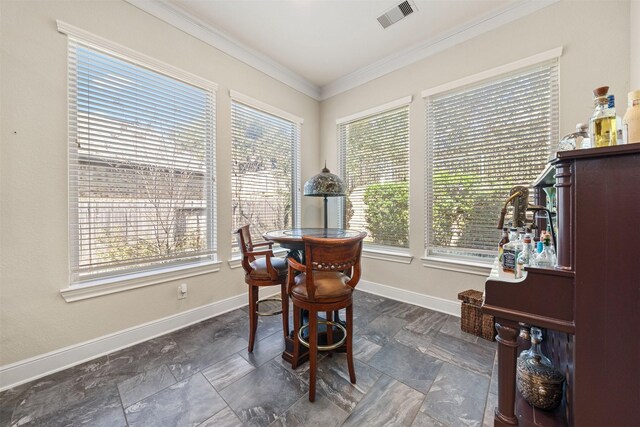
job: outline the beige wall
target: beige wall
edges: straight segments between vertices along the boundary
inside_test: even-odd
[[[304,118],[302,146],[302,180],[318,172],[325,158],[333,172],[336,168],[335,119],[410,94],[415,95],[411,110],[411,253],[415,258],[410,266],[382,261],[364,261],[364,279],[454,301],[458,292],[470,288],[483,289],[483,277],[422,267],[419,257],[423,255],[424,107],[420,94],[422,90],[558,46],[566,48],[561,61],[561,133],[565,133],[589,116],[591,108],[591,88],[608,83],[618,98],[629,90],[629,3],[607,3],[607,21],[621,24],[608,27],[606,37],[597,38],[590,29],[598,27],[604,12],[600,3],[565,1],[372,82],[320,103],[121,1],[1,1],[0,6],[1,43],[0,200],[0,366],[76,344],[246,292],[241,271],[228,268],[231,241],[230,194],[230,109],[228,90],[233,89]],[[220,272],[189,279],[189,298],[176,300],[177,281],[67,304],[58,292],[68,284],[67,190],[66,37],[56,31],[56,18],[218,83],[217,131],[218,239],[222,263]],[[319,225],[321,212],[321,200],[303,199],[303,225]],[[606,52],[605,60],[597,60],[592,52]]]
[[[241,269],[231,270],[226,262],[230,258],[231,230],[230,199],[230,88],[304,118],[302,130],[302,177],[309,176],[317,170],[319,106],[318,102],[174,28],[122,1],[2,1],[1,5],[2,48],[1,55],[1,136],[1,247],[0,366],[92,339],[246,292]],[[220,272],[188,279],[189,293],[188,299],[177,301],[177,281],[67,304],[58,292],[68,285],[67,217],[67,102],[66,36],[55,30],[58,19],[219,84],[217,95],[217,133],[218,239],[222,263]],[[307,217],[319,214],[319,207],[302,200]]]
[[[630,58],[631,62],[630,69],[630,90],[636,90],[640,89],[640,0],[632,0],[630,6]]]
[[[410,171],[410,252],[415,258],[409,266],[390,262],[365,260],[363,267],[363,279],[449,300],[456,300],[458,292],[470,288],[483,290],[485,277],[423,267],[420,257],[424,254],[424,214],[425,114],[421,91],[560,46],[565,47],[560,62],[560,134],[565,134],[575,129],[575,123],[588,121],[592,108],[592,88],[608,84],[618,100],[625,99],[629,86],[629,2],[562,1],[533,14],[456,46],[412,65],[322,102],[321,115],[321,158],[336,159],[336,119],[359,112],[407,95],[413,95],[410,113]],[[606,34],[598,35],[591,30],[602,24],[602,16],[606,13],[608,23]]]

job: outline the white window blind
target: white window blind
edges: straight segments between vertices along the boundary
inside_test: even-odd
[[[295,122],[275,115],[236,99],[232,99],[231,123],[232,141],[232,218],[234,230],[249,223],[253,242],[264,240],[261,235],[270,230],[295,227],[300,227],[300,185],[299,152],[300,148],[301,126],[299,122]],[[237,243],[234,239],[233,249],[237,250]]]
[[[427,162],[426,185],[426,240],[427,256],[432,255],[477,260],[494,258],[501,232],[496,227],[499,213],[512,185],[529,185],[543,168],[558,137],[558,67],[556,59],[475,84],[426,97],[426,155]]]
[[[367,231],[366,244],[404,248],[409,246],[409,105],[404,105],[392,109],[338,124],[338,140],[340,173],[346,185],[347,196],[340,203],[340,225],[346,228]]]
[[[140,65],[140,60],[130,61],[122,54],[108,51],[70,36],[68,53],[69,83],[69,138],[71,281],[79,284],[94,279],[155,270],[166,267],[210,260],[215,258],[215,190],[214,186],[215,92],[210,88],[201,88]]]

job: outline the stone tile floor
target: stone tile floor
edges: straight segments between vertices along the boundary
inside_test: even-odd
[[[308,363],[294,370],[281,359],[283,344],[280,316],[261,318],[254,353],[247,354],[248,316],[245,307],[0,393],[0,427],[11,426],[237,426],[492,426],[497,394],[496,344],[460,331],[459,318],[356,290],[354,298],[354,351],[357,385],[350,384],[344,353],[321,357],[318,368],[317,395],[315,403],[308,402]]]

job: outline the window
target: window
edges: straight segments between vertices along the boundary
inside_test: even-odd
[[[500,232],[496,228],[499,212],[513,185],[529,185],[545,166],[558,134],[558,77],[557,58],[479,82],[439,92],[426,96],[427,139],[426,208],[426,255],[480,261],[492,259],[496,253]]]
[[[232,92],[231,117],[232,151],[232,223],[234,231],[246,224],[251,224],[252,241],[261,241],[264,233],[270,230],[286,228],[299,227],[300,195],[299,149],[302,119],[293,116],[238,93]],[[233,250],[238,251],[237,242],[233,241]]]
[[[340,203],[341,226],[351,229],[366,230],[368,234],[365,244],[403,248],[408,248],[409,242],[409,106],[410,98],[405,98],[385,105],[371,112],[367,112],[338,121],[338,140],[340,173],[345,182],[347,195]]]
[[[160,268],[189,265],[215,260],[214,135],[215,85],[211,83],[193,84],[160,71],[154,71],[155,66],[133,58],[69,35],[69,165],[71,282],[76,284],[133,273],[158,272]]]

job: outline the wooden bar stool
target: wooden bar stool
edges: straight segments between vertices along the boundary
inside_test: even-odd
[[[309,399],[312,403],[315,399],[316,384],[317,350],[333,350],[343,345],[346,339],[346,350],[348,367],[351,383],[355,384],[356,380],[353,362],[352,334],[353,326],[352,293],[360,278],[361,269],[360,262],[362,241],[367,235],[363,232],[352,238],[337,239],[303,236],[305,247],[305,266],[290,258],[288,258],[288,281],[287,291],[294,305],[294,329],[297,333],[294,339],[292,368],[297,368],[301,345],[308,346],[310,366]],[[327,324],[327,346],[318,346],[318,323]],[[346,327],[332,320],[331,314],[346,307]],[[333,343],[333,326],[342,329],[343,337],[339,342]],[[301,309],[309,311],[309,324],[301,325]],[[327,312],[327,320],[317,320],[318,312]],[[308,342],[303,339],[303,331],[308,328]]]
[[[289,329],[288,318],[288,297],[286,292],[287,264],[283,258],[275,257],[272,251],[273,242],[264,242],[253,244],[251,238],[249,225],[245,225],[236,231],[239,245],[243,255],[242,264],[245,274],[245,281],[249,286],[249,337],[248,352],[252,353],[257,329],[258,316],[266,316],[282,314],[284,336]],[[281,285],[281,298],[266,298],[259,301],[259,288],[265,286]],[[281,301],[281,309],[268,312],[259,312],[259,304],[267,301]],[[255,251],[260,247],[267,247],[267,249]]]

